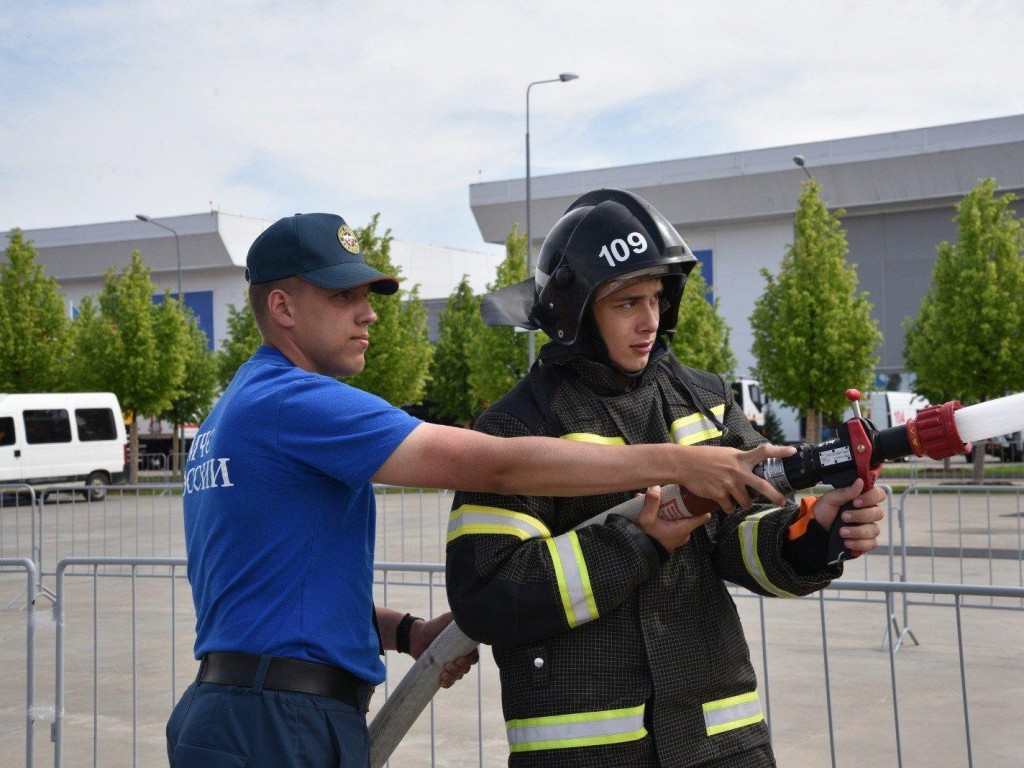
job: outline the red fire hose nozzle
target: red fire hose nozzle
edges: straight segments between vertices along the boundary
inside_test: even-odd
[[[959,401],[953,400],[937,406],[930,406],[919,411],[915,418],[906,423],[911,448],[918,457],[925,456],[937,460],[956,455],[964,455],[967,451],[959,435],[953,413],[963,407]]]

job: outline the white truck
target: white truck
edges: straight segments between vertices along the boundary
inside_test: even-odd
[[[894,391],[883,391],[881,392],[868,392],[861,398],[861,412],[864,417],[869,419],[879,429],[884,429],[905,424],[909,420],[915,418],[918,411],[929,406],[929,401],[925,398],[912,392]],[[852,410],[847,416],[852,416]]]
[[[8,394],[0,393],[0,483],[27,484],[42,491],[48,486],[84,483],[84,491],[90,500],[102,500],[105,495],[105,486],[124,481],[127,465],[127,438],[123,416],[117,397],[112,393],[60,393]]]
[[[764,396],[759,379],[741,378],[733,381],[731,385],[735,399],[754,428],[761,434],[765,434],[765,411],[768,399]]]

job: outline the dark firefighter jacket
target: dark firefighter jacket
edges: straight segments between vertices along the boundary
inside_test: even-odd
[[[447,580],[449,601],[458,625],[472,638],[491,645],[500,671],[503,707],[513,766],[690,766],[717,760],[732,765],[727,756],[768,745],[768,731],[757,696],[757,684],[740,621],[725,581],[767,596],[801,596],[822,588],[841,573],[841,566],[824,568],[827,534],[813,519],[809,504],[775,507],[766,502],[728,516],[720,511],[670,557],[636,526],[621,516],[573,531],[578,524],[634,496],[630,492],[573,498],[544,498],[458,492],[448,527]],[[722,378],[685,368],[688,384],[681,381],[673,358],[650,363],[629,392],[623,392],[606,366],[579,358],[539,366],[478,420],[477,430],[503,436],[538,434],[608,444],[669,442],[749,448],[763,441],[744,416]],[[724,433],[695,406],[694,397],[724,425]]]

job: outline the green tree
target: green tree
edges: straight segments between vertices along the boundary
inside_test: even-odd
[[[956,399],[966,406],[1024,389],[1024,230],[1010,205],[1016,198],[1011,193],[996,197],[998,188],[994,179],[984,179],[958,203],[955,219],[959,235],[955,245],[944,241],[938,247],[931,285],[919,308],[917,317],[905,320],[905,362],[916,375],[915,390],[935,403]],[[981,481],[983,473],[984,445],[975,452],[975,481]]]
[[[373,393],[398,406],[422,402],[433,350],[428,337],[427,311],[419,295],[419,287],[415,286],[410,290],[400,289],[394,296],[371,295],[371,301],[378,318],[370,329],[370,346],[366,353],[366,367],[357,375],[346,379],[347,383]],[[390,248],[393,239],[390,228],[381,235],[377,233],[380,216],[377,212],[366,227],[356,229],[361,254],[366,263],[385,274],[401,277],[401,270],[393,265],[390,258]]]
[[[765,421],[764,434],[768,441],[775,445],[784,445],[786,441],[785,434],[780,418],[769,404],[764,409]]]
[[[183,384],[188,338],[188,313],[168,291],[160,305],[153,302],[155,287],[150,277],[150,272],[139,252],[134,251],[128,266],[119,273],[113,266],[105,273],[105,282],[97,305],[90,296],[83,299],[78,316],[72,324],[73,355],[70,360],[69,378],[77,388],[87,391],[112,391],[117,395],[130,423],[130,482],[137,482],[139,417],[159,414],[170,408],[173,399]]]
[[[806,418],[806,440],[820,442],[819,414],[825,419],[840,419],[848,404],[843,394],[849,387],[868,388],[878,358],[873,354],[882,338],[865,292],[858,295],[856,267],[845,259],[849,248],[839,221],[843,211],[830,214],[821,198],[816,180],[804,181],[796,213],[795,241],[784,255],[777,278],[764,269],[760,271],[767,284],[749,319],[754,333],[753,351],[762,385],[772,398],[795,408]]]
[[[182,451],[184,425],[191,423],[199,424],[207,416],[218,391],[218,361],[216,355],[210,351],[207,336],[199,327],[194,317],[190,313],[186,332],[187,339],[183,349],[185,354],[185,375],[182,383],[167,409],[158,414],[159,418],[170,422],[175,426],[172,442],[172,471],[178,476]]]
[[[729,343],[730,327],[718,313],[719,305],[718,297],[712,302],[708,300],[709,288],[698,265],[690,273],[680,305],[677,327],[672,343],[674,353],[685,364],[691,367],[716,373],[732,378],[736,362]]]
[[[0,392],[41,392],[68,391],[66,376],[67,356],[70,344],[69,323],[59,285],[54,278],[45,275],[42,265],[36,263],[36,252],[31,241],[26,241],[21,230],[13,229],[5,252],[6,262],[0,265]]]
[[[233,304],[228,304],[227,335],[222,343],[220,351],[216,353],[217,375],[217,382],[221,391],[225,389],[239,368],[260,346],[262,339],[254,319],[247,294],[243,306],[239,309]]]
[[[468,427],[480,412],[479,404],[473,398],[469,382],[474,339],[484,328],[480,315],[480,298],[474,295],[467,278],[465,275],[448,300],[439,317],[439,337],[434,350],[426,396],[431,405],[431,412],[436,417],[454,420]]]
[[[471,347],[469,382],[473,400],[484,410],[495,402],[517,383],[528,372],[528,335],[509,327],[481,327],[481,332],[472,339]],[[526,279],[526,236],[520,233],[516,224],[506,240],[506,258],[497,266],[495,283],[486,286],[489,293]],[[547,339],[543,332],[537,331],[535,343],[537,348]]]

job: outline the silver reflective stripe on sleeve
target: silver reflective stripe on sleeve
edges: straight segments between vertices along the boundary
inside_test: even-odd
[[[512,720],[505,722],[511,752],[519,752],[592,746],[619,743],[640,739],[648,735],[644,725],[644,704],[639,706],[613,710]]]
[[[546,541],[553,563],[561,600],[569,626],[573,628],[598,617],[598,612],[581,546],[576,532],[570,532]]]
[[[670,426],[673,439],[678,445],[692,445],[721,436],[722,432],[713,422],[700,413],[696,413],[676,420]],[[725,404],[711,407],[712,413],[720,420],[724,417]]]
[[[764,589],[770,593],[780,597],[794,597],[796,596],[772,584],[760,560],[758,549],[758,532],[761,519],[767,515],[776,512],[781,508],[775,507],[750,516],[740,523],[738,533],[744,565],[747,571],[757,582]]]
[[[703,707],[707,735],[710,736],[762,721],[764,717],[761,709],[757,691],[711,702],[705,703]]]
[[[459,507],[451,513],[447,531],[447,543],[460,536],[470,534],[498,534],[515,536],[524,541],[531,538],[550,538],[550,531],[542,521],[524,514],[505,509],[469,504]]]

